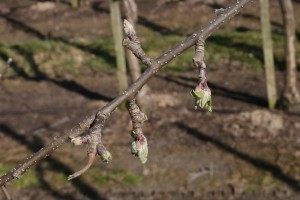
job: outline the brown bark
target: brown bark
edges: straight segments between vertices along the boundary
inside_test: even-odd
[[[285,106],[290,107],[290,106],[295,104],[300,103],[300,96],[299,92],[297,88],[297,65],[296,60],[295,37],[295,23],[294,12],[292,2],[291,0],[280,0],[282,16],[283,18],[285,33],[285,47],[286,69],[286,77],[284,90],[283,95],[283,101],[285,105]]]

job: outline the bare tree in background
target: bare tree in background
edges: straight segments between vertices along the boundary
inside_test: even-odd
[[[124,0],[124,2],[125,14],[128,21],[135,27],[138,17],[137,5],[135,1],[136,0]],[[131,51],[127,51],[129,65],[130,67],[131,78],[134,80],[135,80],[140,76],[141,72],[138,60],[133,54]]]
[[[292,2],[291,0],[279,0],[284,24],[285,34],[285,47],[286,69],[286,76],[285,85],[282,97],[283,101],[283,105],[286,107],[290,110],[291,108],[297,104],[300,104],[300,96],[299,92],[297,88],[297,68],[296,55],[295,40],[296,42],[295,35],[295,23],[294,12]]]
[[[117,74],[119,83],[118,84],[118,91],[121,92],[125,90],[128,86],[127,78],[125,54],[124,48],[122,44],[123,36],[122,22],[120,9],[119,2],[115,0],[110,0],[110,13],[111,23],[114,41],[117,65]]]
[[[274,108],[277,102],[277,96],[275,72],[272,41],[271,28],[270,20],[269,7],[269,0],[260,0],[260,8],[261,26],[262,32],[263,46],[264,60],[264,64],[266,80],[266,84],[268,100],[268,104],[269,108]]]
[[[150,94],[149,96],[150,88],[146,85],[145,85],[137,96],[137,102],[138,104],[146,114],[150,115],[152,106],[151,99]],[[136,3],[135,0],[124,0],[124,2],[125,14],[128,21],[135,27],[136,24],[138,19],[138,8]],[[130,72],[131,77],[132,81],[135,81],[141,74],[141,70],[138,59],[137,58],[130,50],[127,50],[127,54]]]

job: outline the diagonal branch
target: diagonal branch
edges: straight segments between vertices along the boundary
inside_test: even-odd
[[[145,72],[122,93],[109,103],[95,113],[85,119],[71,130],[66,132],[62,136],[38,151],[32,155],[16,167],[6,174],[0,177],[0,186],[2,186],[6,183],[16,178],[20,178],[22,174],[26,172],[26,170],[49,155],[55,150],[62,145],[71,138],[74,138],[79,136],[84,132],[88,130],[95,119],[97,113],[101,113],[108,117],[119,105],[136,95],[138,91],[142,88],[145,83],[164,66],[183,52],[194,45],[195,45],[199,38],[204,41],[226,21],[231,18],[241,10],[245,5],[252,0],[236,0],[232,5],[225,9],[220,13],[211,21],[205,26],[194,33],[179,44],[173,48],[167,51],[156,59],[152,61],[150,65]]]

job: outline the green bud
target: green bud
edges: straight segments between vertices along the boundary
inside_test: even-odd
[[[104,162],[108,162],[112,160],[112,156],[110,152],[108,151],[105,152],[101,154],[100,155],[102,161]]]
[[[78,145],[82,145],[83,143],[81,139],[81,137],[75,137],[77,138],[73,138],[71,141],[72,144],[78,146]]]
[[[142,144],[138,152],[138,156],[141,162],[141,163],[145,164],[147,160],[148,152],[148,146],[146,141],[143,145]]]
[[[100,156],[102,161],[104,162],[108,162],[112,160],[112,156],[110,152],[100,143],[97,145],[97,152],[99,156]]]
[[[212,105],[211,92],[209,88],[199,88],[197,87],[196,89],[191,91],[192,96],[195,98],[196,106],[195,104],[195,109],[197,109],[199,107],[203,109],[207,109],[210,112],[212,112]]]
[[[138,157],[137,141],[133,141],[131,145],[131,154],[137,157]]]
[[[146,137],[142,134],[139,134],[137,138],[138,140],[133,141],[131,145],[131,152],[134,156],[138,157],[143,164],[146,163],[148,154],[148,146]]]

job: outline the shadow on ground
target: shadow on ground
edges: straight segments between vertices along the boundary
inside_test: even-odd
[[[255,158],[245,153],[237,151],[237,150],[224,143],[219,140],[199,131],[183,123],[177,123],[176,126],[181,129],[185,131],[186,131],[186,133],[200,140],[205,142],[209,142],[215,146],[216,147],[223,151],[231,154],[238,158],[247,162],[253,166],[259,169],[270,172],[273,176],[275,178],[283,182],[289,186],[292,189],[297,192],[300,192],[300,187],[299,182],[295,179],[285,174],[284,173],[281,168],[275,165],[265,161],[262,159]]]
[[[89,99],[108,101],[112,101],[112,98],[89,90],[75,81],[73,80],[59,80],[48,77],[46,74],[39,70],[39,66],[36,63],[34,59],[34,55],[30,52],[20,46],[14,46],[13,49],[27,60],[35,76],[31,76],[26,73],[23,68],[19,66],[16,62],[11,63],[11,68],[18,74],[22,77],[28,80],[35,81],[48,81],[53,83],[69,91],[74,92],[83,96]],[[9,59],[9,55],[5,52],[0,50],[0,56],[3,60],[7,60]]]

